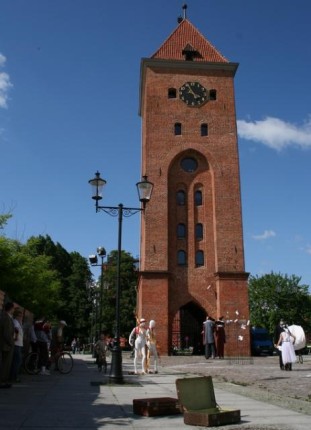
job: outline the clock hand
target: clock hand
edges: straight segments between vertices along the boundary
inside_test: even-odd
[[[192,89],[188,83],[187,86],[190,93],[193,93],[191,94],[195,97],[193,98],[197,98],[201,96],[197,94],[192,90]]]

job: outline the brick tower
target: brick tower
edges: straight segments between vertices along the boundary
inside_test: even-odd
[[[233,79],[238,65],[229,61],[210,44],[186,17],[179,20],[178,26],[151,58],[143,58],[141,64],[140,97],[140,113],[142,120],[142,171],[154,185],[153,195],[142,218],[141,231],[141,260],[138,290],[138,316],[156,321],[158,343],[162,354],[171,354],[173,346],[180,348],[193,347],[195,353],[203,353],[201,329],[207,313],[215,319],[223,315],[226,322],[227,341],[224,355],[231,356],[250,356],[248,319],[249,315],[247,277],[244,266],[244,256],[235,103]]]

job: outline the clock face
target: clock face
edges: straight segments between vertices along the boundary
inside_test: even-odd
[[[208,99],[207,90],[198,82],[186,82],[184,85],[179,88],[179,96],[181,100],[191,107],[197,107],[203,105]]]

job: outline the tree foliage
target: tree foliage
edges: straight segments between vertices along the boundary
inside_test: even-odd
[[[66,331],[68,339],[74,336],[86,339],[90,336],[90,315],[92,307],[92,300],[90,296],[90,286],[92,282],[92,276],[87,259],[76,252],[68,253],[59,243],[55,244],[49,236],[32,237],[24,244],[0,235],[0,285],[10,299],[31,312],[36,316],[45,316],[54,323],[60,319],[66,320],[68,327]]]
[[[121,335],[128,336],[135,323],[136,297],[137,273],[135,270],[135,263],[136,261],[130,253],[123,251],[121,252],[120,273],[120,284],[121,288],[120,295],[120,325]],[[102,328],[109,334],[113,336],[115,333],[116,309],[117,267],[117,251],[112,251],[108,256],[106,265],[104,263],[103,278],[100,277],[97,287],[97,296],[99,300],[101,280],[103,283],[103,296],[102,319]]]
[[[301,325],[307,333],[311,333],[311,299],[307,285],[299,285],[301,278],[295,275],[283,275],[272,272],[261,277],[255,276],[251,276],[249,280],[249,299],[251,323],[254,326],[266,327],[272,333],[278,321],[282,319],[289,324]]]

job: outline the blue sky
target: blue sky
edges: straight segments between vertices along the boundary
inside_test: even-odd
[[[117,220],[103,213],[95,213],[88,181],[98,169],[107,182],[102,205],[139,206],[135,184],[140,178],[141,123],[138,114],[138,101],[140,60],[153,54],[177,26],[177,17],[181,14],[184,1],[176,0],[135,1],[115,0],[1,0],[0,10],[0,213],[12,212],[13,216],[5,230],[7,236],[24,242],[32,235],[48,235],[69,251],[77,251],[86,258],[101,245],[109,252],[117,247]],[[310,81],[311,59],[311,4],[310,0],[188,0],[187,17],[217,49],[231,61],[240,63],[235,80],[236,103],[238,124],[246,271],[259,276],[273,271],[302,277],[302,282],[311,286],[311,202],[309,189],[311,181],[311,88]],[[123,249],[139,256],[139,214],[123,222]]]

